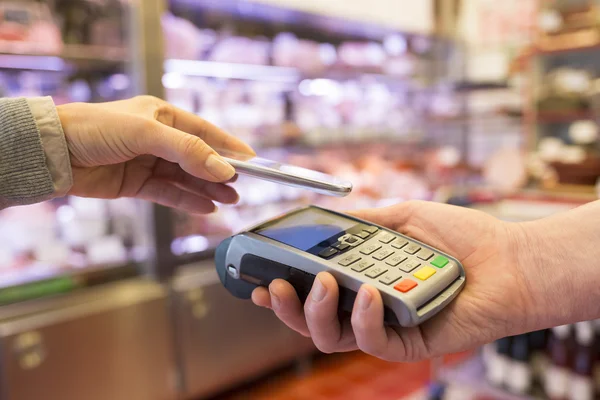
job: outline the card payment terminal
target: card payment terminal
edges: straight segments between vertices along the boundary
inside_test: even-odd
[[[253,290],[259,286],[268,286],[272,280],[279,278],[290,282],[304,304],[316,275],[323,270],[335,276],[340,288],[339,308],[341,312],[351,312],[358,291],[362,284],[367,283],[380,290],[385,306],[384,324],[392,326],[414,327],[435,315],[455,298],[465,284],[465,272],[459,261],[440,251],[401,234],[353,217],[313,206],[309,206],[281,216],[223,241],[216,251],[216,267],[221,281],[228,291],[238,298],[249,299]]]

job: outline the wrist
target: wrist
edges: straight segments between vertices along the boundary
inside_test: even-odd
[[[600,297],[597,296],[600,286],[600,272],[590,251],[596,252],[600,245],[599,241],[594,242],[591,236],[592,231],[597,231],[592,221],[597,220],[597,212],[590,215],[576,210],[533,222],[515,224],[512,228],[515,233],[513,237],[515,260],[515,267],[522,282],[522,287],[527,306],[525,326],[527,332],[600,317],[597,304]]]

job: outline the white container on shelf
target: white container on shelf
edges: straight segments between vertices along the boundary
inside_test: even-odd
[[[0,272],[10,269],[13,265],[14,261],[14,255],[11,249],[7,246],[3,246],[1,247],[0,248]]]
[[[87,244],[86,251],[88,262],[93,265],[112,264],[120,264],[128,262],[128,255],[121,238],[117,236],[108,236],[106,237],[99,238]]]
[[[70,255],[70,249],[66,244],[56,240],[38,243],[34,250],[34,257],[38,262],[55,266],[63,266],[68,264]]]
[[[76,247],[84,246],[89,243],[106,235],[108,226],[108,218],[106,201],[73,197],[69,199],[69,205],[60,207],[57,211],[57,218],[61,235],[64,241],[71,246]]]
[[[0,242],[17,253],[32,251],[35,247],[37,243],[51,241],[55,240],[55,221],[51,206],[45,203],[22,207],[15,207],[3,211],[0,216]]]

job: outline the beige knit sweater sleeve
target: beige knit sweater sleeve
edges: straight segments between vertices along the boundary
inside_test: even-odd
[[[66,195],[72,186],[72,174],[68,150],[63,130],[53,100],[48,97],[26,99],[22,98],[12,99],[0,99],[0,209],[8,207],[35,203]]]

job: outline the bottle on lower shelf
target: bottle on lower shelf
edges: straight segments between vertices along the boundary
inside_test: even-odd
[[[507,374],[509,369],[510,357],[510,352],[512,344],[512,337],[508,337],[499,340],[494,343],[487,345],[484,351],[484,357],[486,365],[487,378],[491,384],[497,387],[503,387],[507,381]]]
[[[528,334],[516,336],[513,338],[507,372],[505,385],[510,392],[519,395],[526,395],[530,394],[533,388],[533,376],[532,353]]]
[[[548,352],[550,361],[544,377],[544,388],[548,399],[553,400],[564,400],[568,399],[571,358],[572,353],[571,326],[567,325],[552,328],[552,336],[549,342]]]
[[[569,390],[569,400],[592,400],[595,398],[594,377],[594,367],[596,355],[595,352],[595,334],[592,322],[580,322],[575,325],[575,343],[574,356],[572,360],[572,371]]]

